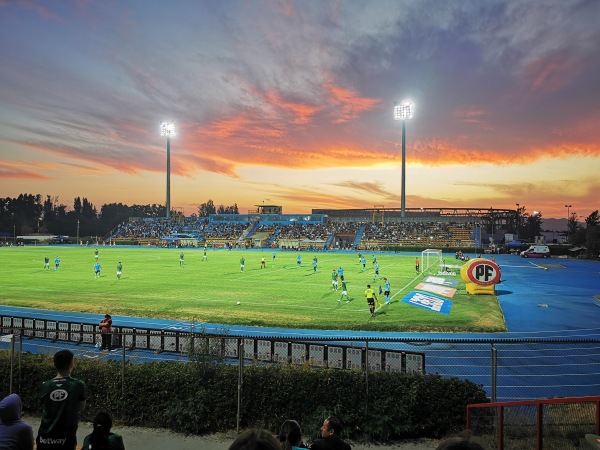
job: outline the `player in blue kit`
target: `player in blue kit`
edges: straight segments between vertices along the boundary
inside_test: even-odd
[[[341,265],[337,270],[338,274],[338,275],[341,281],[344,281],[344,270]]]
[[[390,289],[391,291],[390,283],[387,278],[384,277],[385,286],[384,289],[384,294],[385,304],[390,304],[391,299],[390,298]]]
[[[374,275],[373,280],[375,281],[376,278],[381,279],[381,277],[379,273],[379,266],[377,262],[375,262],[374,267],[375,272]]]

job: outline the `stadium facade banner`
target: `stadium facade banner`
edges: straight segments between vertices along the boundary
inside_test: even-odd
[[[423,283],[419,283],[414,289],[425,291],[444,296],[445,297],[452,298],[456,292],[455,288],[435,284]]]
[[[429,276],[424,279],[424,282],[429,283],[441,285],[449,287],[457,288],[458,286],[458,280],[454,280],[448,279],[441,277]]]
[[[434,312],[446,315],[449,315],[452,307],[453,301],[428,293],[419,291],[413,291],[402,299],[402,302],[414,306]]]

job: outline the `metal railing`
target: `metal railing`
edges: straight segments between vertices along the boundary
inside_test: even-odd
[[[600,396],[567,398],[527,401],[467,405],[467,428],[493,448],[501,450],[522,449],[554,449],[577,448],[585,445],[585,434],[600,434]]]

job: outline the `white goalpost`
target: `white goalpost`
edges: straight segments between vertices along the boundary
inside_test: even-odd
[[[434,269],[436,274],[444,264],[443,256],[441,249],[427,249],[422,251],[421,256],[420,272],[422,273],[430,271],[432,269]]]

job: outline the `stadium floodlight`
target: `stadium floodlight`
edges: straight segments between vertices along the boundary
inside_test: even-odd
[[[167,167],[166,190],[166,218],[170,220],[170,137],[175,135],[175,126],[174,122],[161,122],[160,125],[161,132],[161,136],[167,136]]]
[[[405,120],[412,119],[414,115],[414,104],[410,101],[404,101],[400,103],[395,101],[394,112],[394,120]]]
[[[161,136],[174,136],[175,134],[175,127],[174,122],[161,122]]]
[[[414,104],[410,101],[406,100],[401,102],[395,102],[394,111],[394,120],[402,120],[402,166],[401,189],[401,218],[405,217],[406,202],[405,195],[405,183],[406,175],[405,177],[406,167],[405,159],[406,151],[405,141],[406,127],[406,120],[412,119],[414,114]]]

